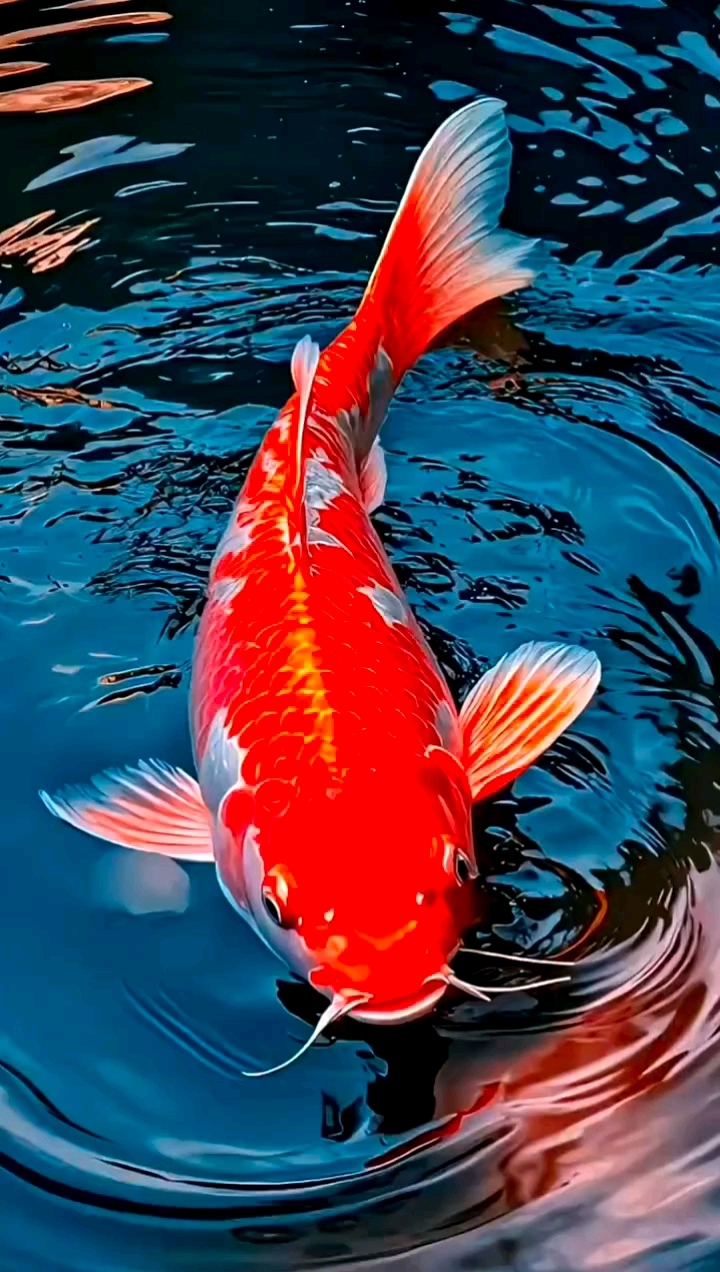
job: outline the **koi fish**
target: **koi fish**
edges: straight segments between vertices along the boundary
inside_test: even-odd
[[[223,893],[272,951],[330,1000],[309,1040],[282,1068],[303,1053],[329,1024],[346,1015],[374,1024],[406,1022],[431,1011],[450,985],[481,993],[456,978],[448,965],[475,913],[476,860],[471,835],[471,805],[508,785],[531,765],[588,704],[600,680],[599,660],[583,648],[531,643],[505,657],[474,686],[459,713],[370,520],[385,494],[386,466],[378,436],[392,396],[403,377],[442,332],[481,305],[532,283],[531,241],[497,228],[509,181],[511,149],[501,101],[483,97],[445,120],[416,164],[355,318],[323,352],[307,335],[291,356],[295,392],[265,435],[215,554],[194,653],[190,714],[198,779],[156,760],[102,774],[87,787],[40,795],[50,811],[77,828],[119,845],[190,861],[213,861]]]

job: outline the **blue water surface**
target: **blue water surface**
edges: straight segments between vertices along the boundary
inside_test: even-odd
[[[47,33],[48,26],[116,12],[111,3],[53,13],[31,0],[0,7],[2,59],[44,62],[32,81],[133,77],[151,81],[143,90],[74,112],[15,113],[3,96],[22,81],[3,77],[0,110],[5,155],[1,230],[49,211],[56,226],[95,222],[62,266],[0,250],[0,606],[4,740],[0,773],[4,834],[0,915],[0,1270],[7,1272],[123,1272],[370,1266],[414,1272],[708,1271],[720,1263],[720,875],[716,859],[720,804],[720,278],[719,19],[712,6],[680,0],[496,0],[437,8],[420,0],[205,1],[132,22]],[[481,1003],[451,998],[432,1019],[385,1031],[345,1022],[289,1071],[252,1083],[241,1072],[279,1062],[308,1035],[322,1004],[266,951],[223,899],[210,869],[109,847],[49,818],[36,793],[150,756],[192,768],[187,711],[191,651],[210,558],[257,444],[290,390],[289,353],[303,333],[327,343],[352,315],[418,151],[448,112],[480,92],[505,99],[516,153],[506,224],[549,245],[536,287],[456,330],[407,377],[386,422],[389,494],[374,521],[459,702],[485,668],[525,639],[577,641],[598,650],[604,669],[601,693],[570,734],[510,791],[479,811],[475,826],[485,907],[471,944],[547,956],[574,944],[578,966],[568,987]],[[515,970],[459,955],[460,974],[500,985],[516,984]]]

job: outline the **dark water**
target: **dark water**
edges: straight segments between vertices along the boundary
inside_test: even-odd
[[[0,242],[0,547],[3,715],[0,1024],[0,1269],[4,1272],[122,1272],[376,1265],[404,1272],[716,1269],[720,1264],[720,761],[720,512],[720,275],[715,264],[720,223],[720,20],[700,0],[494,0],[444,0],[442,12],[421,0],[173,1],[173,15],[134,16],[120,1],[53,12],[23,0],[0,9],[2,58],[50,65],[2,79],[3,92],[58,82],[65,87],[0,99],[3,170],[2,229],[52,210],[56,214]],[[493,904],[476,943],[548,954],[580,940],[571,987],[490,1007],[457,1001],[432,1020],[385,1032],[348,1024],[288,1072],[251,1084],[240,1072],[280,1060],[317,1017],[317,999],[288,976],[226,905],[209,870],[108,849],[48,818],[35,792],[146,756],[190,766],[186,718],[189,660],[209,559],[255,445],[289,391],[288,353],[305,331],[326,342],[351,314],[418,149],[453,106],[480,90],[507,99],[516,150],[507,224],[559,245],[543,277],[500,316],[425,359],[404,385],[386,425],[390,491],[376,524],[459,698],[488,663],[527,638],[579,640],[597,649],[604,664],[603,692],[572,734],[476,822]],[[152,81],[85,110],[35,111],[115,89],[66,88],[67,80]],[[493,972],[465,955],[464,975]]]

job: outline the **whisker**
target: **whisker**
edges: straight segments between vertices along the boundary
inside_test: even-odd
[[[544,959],[535,957],[467,947],[463,946],[458,952],[477,955],[488,958],[492,958],[539,966],[570,967],[576,966],[575,961],[565,961],[553,958]]]
[[[493,1001],[487,995],[524,992],[556,984],[567,983],[571,978],[566,976],[533,981],[514,986],[476,986],[462,980],[450,972],[448,976],[448,983],[460,990],[469,994],[474,997],[483,998],[487,1001]]]
[[[357,993],[350,998],[337,993],[321,1016],[307,1041],[288,1059],[275,1066],[262,1071],[252,1072],[243,1072],[243,1076],[247,1078],[265,1077],[283,1070],[291,1065],[309,1050],[328,1026],[346,1015],[361,1003],[369,1000],[373,995]]]
[[[468,994],[471,996],[487,1003],[492,1001],[486,992],[459,979],[452,973],[448,973],[444,979],[448,985]]]

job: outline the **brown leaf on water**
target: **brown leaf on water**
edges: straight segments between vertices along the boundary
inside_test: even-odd
[[[0,259],[16,257],[26,260],[33,273],[46,272],[63,264],[75,253],[93,242],[90,237],[83,237],[88,229],[98,223],[98,217],[73,225],[57,225],[49,226],[45,223],[55,215],[55,210],[49,210],[27,219],[0,233]]]
[[[85,80],[59,81],[16,89],[0,93],[0,113],[47,113],[79,109],[150,86],[151,81],[139,78],[111,78],[99,80]]]
[[[171,20],[172,14],[165,12],[142,11],[142,12],[119,13],[79,19],[72,21],[18,30],[0,35],[0,49],[15,48],[34,40],[53,35],[68,34],[110,26],[123,25],[133,26],[155,24]]]
[[[0,77],[11,76],[16,74],[27,73],[37,70],[45,69],[50,64],[45,62],[19,62],[14,62],[0,63]],[[1,4],[6,0],[0,0]]]

